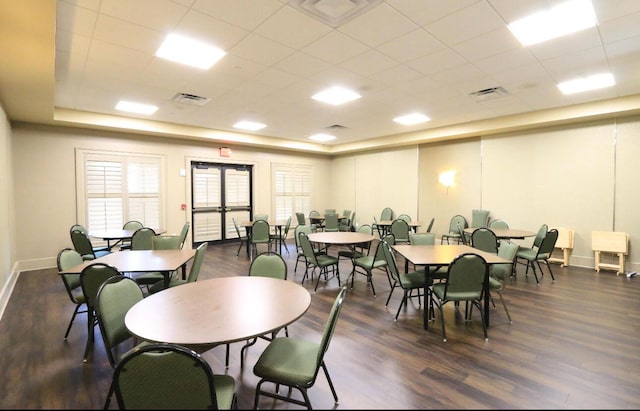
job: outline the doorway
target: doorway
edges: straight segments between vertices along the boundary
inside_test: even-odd
[[[251,220],[253,202],[252,193],[252,175],[253,165],[200,162],[192,161],[191,166],[192,220],[193,224],[192,237],[193,243],[210,242],[210,241],[225,242],[239,238],[231,219],[234,219],[239,223]]]

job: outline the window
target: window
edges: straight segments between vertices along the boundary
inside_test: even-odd
[[[297,212],[301,212],[307,215],[310,210],[312,186],[311,166],[295,165],[272,164],[272,173],[274,192],[274,200],[275,220],[282,221],[293,215]]]
[[[89,230],[121,229],[125,221],[138,220],[148,227],[157,228],[164,227],[164,216],[162,208],[162,157],[150,155],[106,153],[80,150],[78,160],[78,222],[82,221]]]

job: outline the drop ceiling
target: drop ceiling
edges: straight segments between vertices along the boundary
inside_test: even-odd
[[[11,119],[117,130],[133,129],[145,133],[333,154],[364,149],[478,135],[592,117],[634,114],[640,109],[640,0],[593,0],[598,26],[535,46],[523,47],[506,27],[510,22],[559,2],[538,0],[389,0],[385,1],[325,0],[58,0],[50,10],[55,16],[54,31],[41,33],[46,46],[33,51],[41,54],[40,62],[52,61],[45,77],[53,80],[38,87],[22,86],[19,97],[8,84],[11,79],[0,68],[0,97]],[[168,33],[178,33],[217,45],[228,53],[207,72],[153,56]],[[615,87],[567,96],[558,92],[557,82],[605,71],[615,74]],[[335,84],[354,89],[362,98],[340,106],[329,106],[311,99],[311,95]],[[114,107],[122,99],[160,106],[152,116],[125,116]],[[404,127],[391,119],[415,111],[429,115],[431,122]],[[261,122],[268,126],[256,132],[242,132],[232,127],[240,119]],[[35,100],[45,92],[50,101],[33,104],[33,110],[19,110],[31,92]],[[329,132],[338,138],[322,145],[308,141],[309,135]],[[179,93],[210,99],[204,104],[190,104],[174,97]],[[499,93],[482,93],[493,88]],[[4,4],[1,8],[20,8]]]

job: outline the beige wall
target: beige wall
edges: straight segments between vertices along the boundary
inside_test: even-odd
[[[11,274],[14,272],[15,256],[15,229],[13,209],[14,211],[14,205],[12,192],[13,188],[12,159],[12,132],[3,107],[0,106],[0,224],[3,234],[0,238],[0,319],[1,317],[17,277]]]

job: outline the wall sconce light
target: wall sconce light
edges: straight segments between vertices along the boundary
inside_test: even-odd
[[[439,178],[439,182],[445,186],[447,190],[447,194],[448,193],[448,189],[455,184],[455,172],[454,170],[451,170],[440,173]]]

